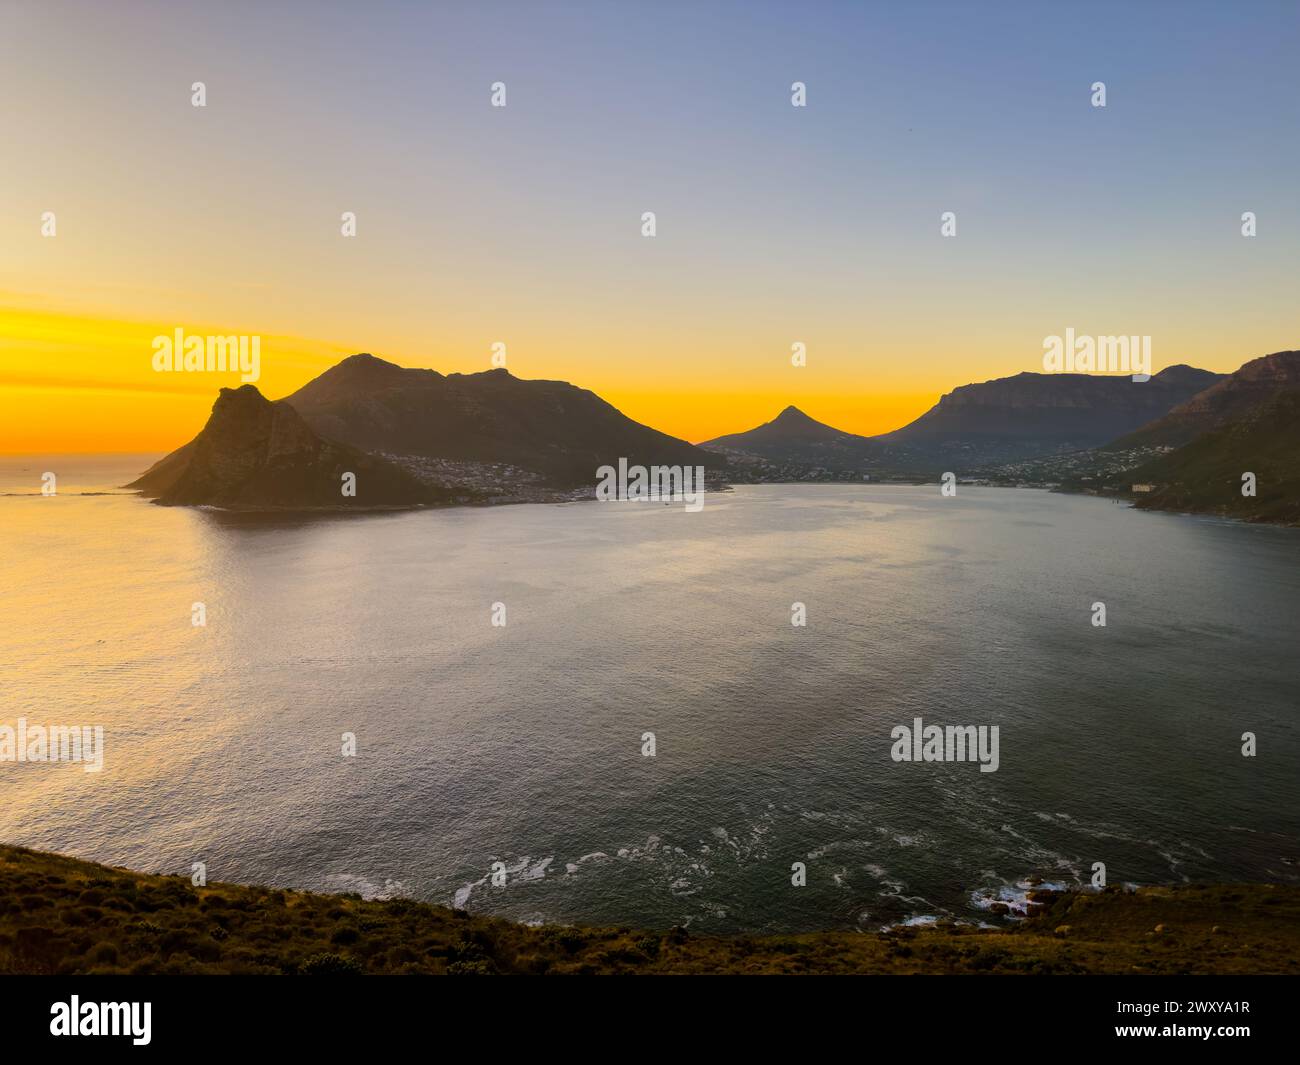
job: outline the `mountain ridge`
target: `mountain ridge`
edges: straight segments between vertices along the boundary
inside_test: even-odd
[[[870,474],[925,475],[951,468],[968,470],[1064,452],[1095,448],[1157,417],[1225,377],[1180,363],[1162,370],[1145,382],[1133,382],[1129,376],[1026,373],[959,386],[941,397],[928,411],[899,429],[869,437],[849,433],[814,420],[791,404],[775,418],[747,431],[717,437],[699,445],[734,457],[747,456],[790,472],[792,467],[810,466],[857,477]]]
[[[1176,447],[1189,443],[1202,433],[1226,425],[1255,406],[1268,401],[1281,389],[1300,388],[1300,351],[1286,350],[1248,360],[1235,372],[1221,376],[1219,380],[1173,408],[1162,417],[1144,425],[1110,442],[1103,450],[1114,451],[1145,447]]]
[[[632,464],[717,464],[717,458],[691,444],[630,419],[593,392],[562,381],[520,379],[501,368],[466,375],[400,367],[364,352],[344,360],[285,398],[321,436],[364,450],[464,462],[503,463],[533,471],[550,484],[568,487],[594,482],[597,468],[625,457]]]
[[[1096,448],[1153,420],[1222,379],[1223,375],[1176,363],[1143,382],[1133,382],[1128,375],[1056,374],[1029,372],[961,386],[946,394],[924,414],[897,430],[872,438],[915,460],[963,463],[968,466],[1022,460],[1056,452]]]

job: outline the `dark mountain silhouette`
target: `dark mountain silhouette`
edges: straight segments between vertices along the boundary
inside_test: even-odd
[[[449,493],[424,484],[388,460],[351,447],[322,440],[286,402],[268,401],[252,384],[235,389],[222,388],[205,427],[194,440],[161,460],[130,486],[166,505],[204,504],[236,508],[364,508],[445,502]],[[356,496],[343,496],[344,473],[355,474]]]
[[[1221,375],[1179,364],[1161,371],[1144,382],[1133,382],[1129,376],[1028,373],[960,387],[942,397],[939,403],[906,427],[871,439],[886,446],[896,462],[960,462],[966,466],[1033,458],[1057,452],[1095,448],[1152,421],[1222,379]]]
[[[560,381],[520,380],[502,368],[469,375],[403,368],[365,353],[344,360],[285,399],[320,436],[370,452],[480,463],[504,463],[538,473],[553,485],[595,484],[597,467],[626,458],[630,464],[703,465],[716,469],[720,459],[688,443],[633,421],[591,392]]]
[[[736,457],[752,456],[777,464],[792,464],[843,472],[856,472],[868,467],[878,458],[881,449],[867,438],[839,430],[815,420],[793,406],[788,406],[773,420],[748,431],[722,436],[704,443],[700,447]]]
[[[1155,491],[1139,496],[1137,504],[1141,508],[1211,513],[1250,520],[1300,525],[1300,390],[1287,390],[1251,407],[1225,424],[1202,434],[1188,444],[1135,468],[1128,476],[1130,482],[1155,485]],[[1248,472],[1256,475],[1256,495],[1242,496],[1243,474]]]
[[[1174,407],[1166,414],[1110,442],[1104,450],[1121,451],[1139,448],[1178,447],[1192,441],[1205,432],[1231,424],[1253,410],[1270,402],[1286,389],[1300,389],[1300,351],[1282,351],[1251,360],[1234,373],[1218,380]]]

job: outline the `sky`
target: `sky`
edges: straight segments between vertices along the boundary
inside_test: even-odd
[[[1226,372],[1261,354],[1300,346],[1296,269],[1300,238],[1300,3],[1001,4],[606,2],[596,3],[71,3],[0,0],[0,452],[167,451],[195,435],[230,373],[157,374],[151,339],[175,331],[261,336],[261,391],[278,399],[356,350],[446,373],[487,370],[496,341],[516,377],[567,380],[596,392],[635,419],[694,442],[757,426],[790,404],[844,430],[868,434],[899,428],[957,385],[1040,369],[1046,335],[1150,335],[1155,369],[1181,362]],[[1257,236],[1241,236],[1242,212],[1256,213]],[[807,107],[791,106],[793,82],[806,84]],[[940,216],[955,212],[956,236],[941,236]],[[506,85],[506,107],[490,105],[494,82]],[[1091,105],[1095,81],[1106,83],[1106,107]],[[356,213],[356,237],[339,232],[346,211]],[[206,107],[191,105],[195,81],[206,84]],[[806,366],[791,365],[792,344],[806,345]],[[656,235],[641,235],[645,211],[656,213]],[[56,235],[42,235],[43,213],[54,212]]]

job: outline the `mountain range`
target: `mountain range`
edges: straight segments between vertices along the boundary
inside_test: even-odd
[[[465,375],[404,368],[366,354],[352,355],[284,399],[270,402],[251,385],[221,391],[205,427],[196,438],[158,462],[131,486],[161,503],[257,508],[379,507],[591,498],[597,467],[608,464],[704,466],[712,481],[923,479],[947,469],[999,483],[1025,483],[1025,471],[1037,463],[1048,481],[1070,482],[1052,472],[1063,463],[1107,470],[1106,476],[1083,476],[1074,488],[1128,494],[1131,482],[1154,486],[1143,494],[1141,506],[1209,510],[1263,520],[1300,520],[1290,501],[1300,499],[1300,481],[1286,473],[1298,441],[1291,426],[1300,389],[1300,352],[1286,351],[1252,360],[1231,376],[1175,365],[1141,383],[1117,376],[1029,373],[956,388],[918,419],[894,432],[868,438],[833,428],[788,405],[773,421],[696,446],[633,421],[591,392],[561,381],[521,380],[500,369]],[[1240,497],[1241,472],[1265,473],[1258,497]],[[347,472],[356,476],[357,492],[345,497],[339,487]]]
[[[159,461],[129,486],[163,504],[204,504],[243,508],[357,508],[591,498],[598,466],[618,464],[718,466],[716,455],[634,421],[591,392],[561,381],[524,381],[501,369],[466,375],[403,368],[365,353],[350,356],[288,397],[272,403],[252,385],[221,390],[208,421],[196,438]],[[340,486],[344,472],[357,474],[356,496],[342,496]]]
[[[715,438],[700,446],[726,455],[735,466],[783,469],[800,466],[816,467],[832,473],[926,475],[959,468],[967,472],[1056,453],[1080,451],[1103,445],[1156,419],[1220,381],[1225,376],[1183,365],[1169,367],[1144,382],[1133,382],[1130,377],[1029,373],[962,386],[947,394],[925,414],[898,430],[872,437],[854,435],[817,422],[791,405],[775,419],[748,431]]]

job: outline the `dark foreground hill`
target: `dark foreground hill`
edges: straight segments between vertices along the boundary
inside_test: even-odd
[[[382,901],[215,883],[196,889],[187,878],[145,875],[20,848],[0,846],[0,973],[157,973],[334,974],[840,973],[1151,974],[1300,973],[1300,887],[1268,885],[1187,886],[1049,896],[1038,915],[1013,926],[983,930],[963,925],[798,935],[722,937],[620,928],[532,927],[403,899]]]
[[[1055,469],[1044,463],[1044,476],[1068,491],[1084,491],[1130,498],[1142,509],[1211,514],[1249,521],[1300,525],[1300,367],[1300,351],[1283,351],[1257,358],[1155,421],[1100,448],[1078,456],[1067,456]],[[1257,487],[1254,496],[1242,496],[1244,473],[1254,473]]]
[[[1140,508],[1212,514],[1254,521],[1300,525],[1300,398],[1300,391],[1287,391],[1247,411],[1220,428],[1204,433],[1188,444],[1136,468],[1128,477],[1132,482],[1155,485],[1155,491],[1137,497]],[[1256,475],[1255,495],[1242,496],[1243,474],[1248,472]]]
[[[446,501],[449,493],[422,483],[386,459],[355,448],[322,440],[286,402],[270,402],[251,384],[235,389],[221,389],[205,427],[193,441],[158,462],[129,486],[165,505],[203,504],[234,508],[368,508],[428,504]],[[355,494],[344,495],[344,477],[350,473],[355,479]]]
[[[1127,451],[1136,449],[1179,447],[1192,441],[1202,434],[1233,423],[1266,404],[1284,391],[1300,389],[1300,351],[1282,351],[1250,360],[1237,370],[1176,406],[1163,416],[1109,443],[1105,451]]]

